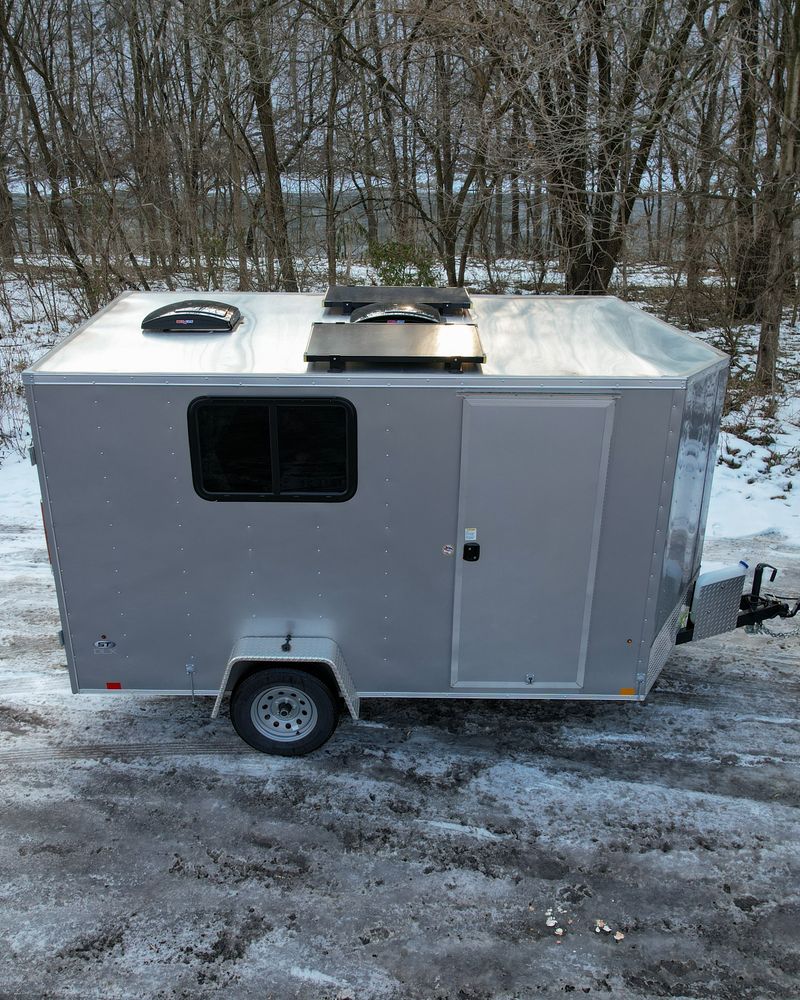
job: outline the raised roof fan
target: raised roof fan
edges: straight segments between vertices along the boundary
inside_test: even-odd
[[[383,303],[375,302],[357,308],[352,311],[349,318],[351,323],[371,322],[382,323],[441,323],[441,315],[438,309],[424,303],[404,302]]]

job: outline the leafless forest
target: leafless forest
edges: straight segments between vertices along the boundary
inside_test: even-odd
[[[0,248],[6,273],[30,282],[58,275],[88,311],[124,288],[172,285],[294,290],[342,274],[353,261],[370,261],[384,279],[463,283],[469,262],[480,262],[488,290],[504,290],[497,262],[511,257],[525,264],[525,290],[603,293],[633,263],[663,265],[682,320],[691,328],[752,322],[761,324],[757,381],[768,392],[775,388],[782,308],[796,307],[798,100],[800,81],[800,2],[796,0],[393,0],[0,0]]]

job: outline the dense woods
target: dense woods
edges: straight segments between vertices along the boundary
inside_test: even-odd
[[[301,0],[0,0],[0,252],[7,271],[59,267],[69,274],[89,310],[125,287],[190,281],[195,286],[294,290],[308,285],[314,260],[330,281],[359,258],[430,281],[436,266],[447,283],[463,283],[469,260],[485,267],[487,288],[501,288],[497,260],[523,260],[532,292],[558,286],[571,293],[602,293],[629,262],[666,263],[691,327],[711,314],[718,323],[761,323],[758,378],[765,390],[774,388],[782,305],[796,303],[798,103],[800,83],[800,0],[541,0]]]

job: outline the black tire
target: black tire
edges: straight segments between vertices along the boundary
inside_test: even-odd
[[[338,700],[325,683],[302,669],[272,667],[262,669],[248,676],[236,686],[231,697],[230,713],[233,726],[240,737],[255,749],[265,753],[287,756],[300,756],[315,750],[328,740],[336,728],[339,713]]]

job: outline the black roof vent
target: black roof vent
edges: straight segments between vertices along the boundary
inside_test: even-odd
[[[164,333],[193,333],[230,332],[242,318],[238,308],[224,303],[210,300],[195,299],[171,303],[148,314],[142,321],[142,331],[149,333],[157,332]]]

